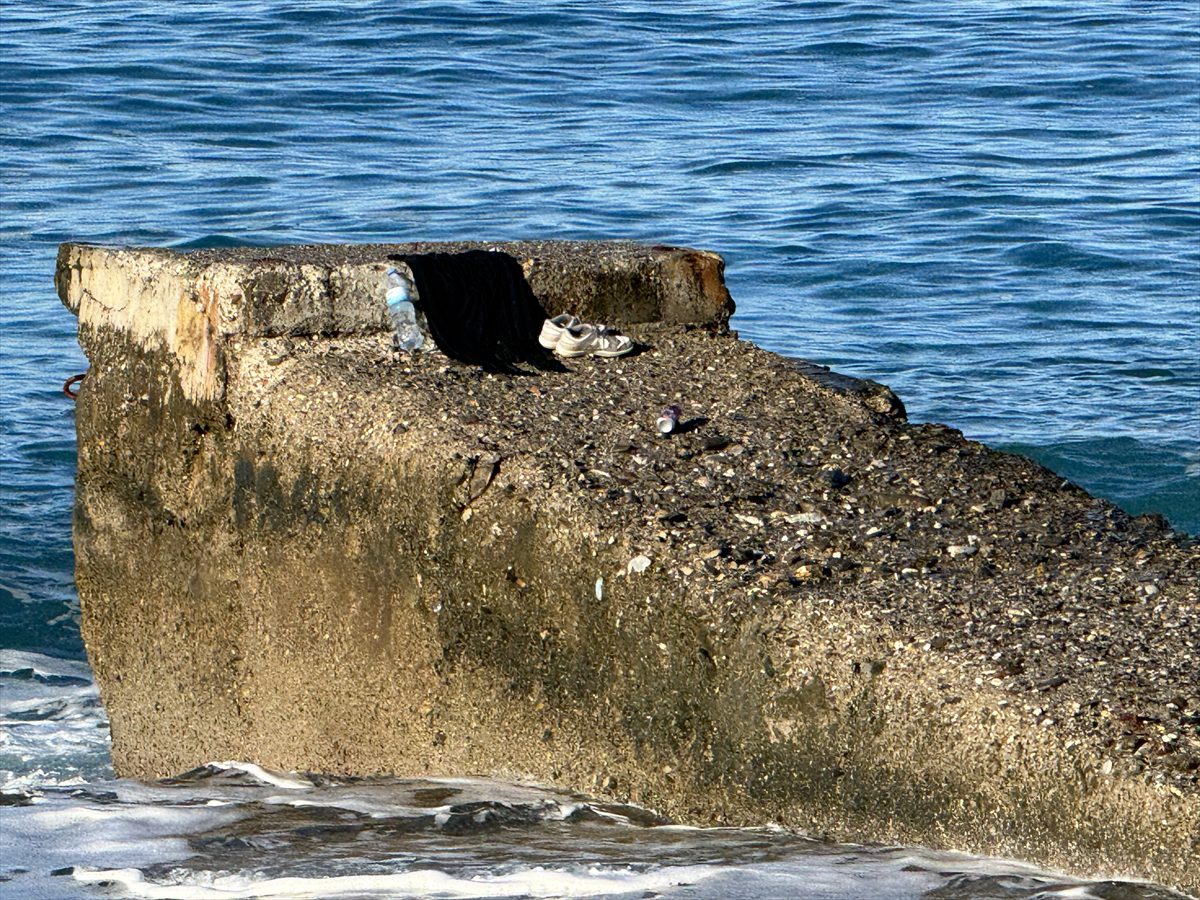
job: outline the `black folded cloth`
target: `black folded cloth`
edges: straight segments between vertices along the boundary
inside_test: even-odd
[[[401,256],[412,272],[417,292],[416,306],[426,319],[430,333],[438,347],[451,358],[481,366],[490,371],[518,374],[517,362],[530,362],[541,368],[563,368],[537,342],[546,314],[530,289],[519,261],[504,252],[472,250],[460,253],[433,253]]]

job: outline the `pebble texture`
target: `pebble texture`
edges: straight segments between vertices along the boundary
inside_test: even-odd
[[[79,454],[75,540],[85,640],[112,722],[115,764],[122,775],[164,776],[219,758],[324,772],[523,776],[644,804],[687,822],[740,824],[776,822],[841,839],[899,841],[1021,857],[1087,875],[1131,875],[1200,890],[1200,551],[1154,516],[1133,518],[1029,461],[992,451],[941,425],[910,425],[892,391],[765,352],[725,332],[729,295],[697,275],[693,260],[719,280],[719,258],[691,251],[574,244],[537,294],[569,299],[586,272],[636,271],[650,259],[664,299],[619,322],[642,343],[630,358],[570,360],[561,372],[492,376],[434,353],[394,354],[382,326],[382,289],[350,328],[294,325],[285,330],[222,326],[223,298],[212,321],[219,392],[196,391],[153,303],[155,265],[212,282],[262,265],[290,272],[378,264],[377,248],[282,248],[178,254],[63,247],[58,281],[92,365],[78,400]],[[134,271],[143,298],[121,319],[120,274]],[[653,422],[670,403],[683,407],[679,431],[664,438]],[[291,322],[328,322],[292,298]]]

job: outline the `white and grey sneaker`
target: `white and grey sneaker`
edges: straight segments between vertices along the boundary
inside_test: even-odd
[[[561,314],[545,321],[542,327],[539,337],[539,344],[546,349],[554,350],[560,339],[567,328],[581,326],[581,322],[578,318],[570,314]]]
[[[566,327],[554,348],[554,352],[559,356],[567,358],[588,355],[603,357],[618,357],[630,352],[634,345],[632,339],[613,330],[600,326],[581,324]]]

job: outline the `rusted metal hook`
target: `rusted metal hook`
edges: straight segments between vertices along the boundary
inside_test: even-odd
[[[87,372],[69,377],[64,384],[62,390],[64,394],[74,401],[78,399],[78,390],[72,392],[71,388],[80,383],[87,377]]]

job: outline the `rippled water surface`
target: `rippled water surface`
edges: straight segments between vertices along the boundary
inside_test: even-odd
[[[892,385],[916,420],[941,420],[987,442],[1027,454],[1134,512],[1162,512],[1181,530],[1200,532],[1200,9],[1195,3],[1031,2],[546,3],[70,2],[7,0],[0,19],[0,643],[12,657],[1,680],[0,776],[9,787],[47,791],[41,804],[7,811],[29,823],[49,809],[81,823],[106,803],[151,818],[177,787],[149,798],[123,786],[109,802],[71,795],[61,784],[109,779],[105,721],[82,657],[71,572],[70,509],[74,456],[72,411],[59,386],[86,366],[50,281],[57,242],[70,239],[168,245],[473,238],[616,237],[708,247],[725,254],[741,334],[765,346]],[[613,865],[664,871],[676,857],[629,823],[619,826],[639,850]],[[340,840],[318,831],[313,858],[337,857]],[[965,896],[1044,896],[999,893],[966,881]],[[445,845],[470,863],[471,838]],[[854,863],[901,869],[864,851]],[[172,877],[134,859],[142,878]],[[64,844],[73,831],[31,829]],[[629,890],[668,890],[651,876]],[[935,889],[916,878],[897,895]]]

